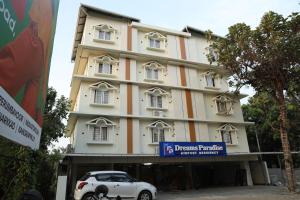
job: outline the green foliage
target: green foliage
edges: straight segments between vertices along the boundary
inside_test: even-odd
[[[225,38],[217,38],[215,42],[210,46],[219,53],[218,63],[230,71],[233,75],[235,85],[238,89],[244,85],[250,85],[258,91],[267,91],[275,95],[276,93],[276,87],[278,83],[282,84],[284,89],[288,89],[294,83],[299,82],[300,78],[299,62],[300,60],[300,37],[299,33],[300,29],[300,17],[299,13],[293,13],[285,19],[283,16],[273,12],[268,12],[263,17],[258,27],[253,30],[247,25],[243,23],[239,23],[229,27],[229,32]]]
[[[255,126],[247,126],[247,132],[249,145],[251,152],[258,151],[255,133],[257,130],[259,141],[261,146],[261,150],[265,152],[282,151],[279,128],[280,123],[278,117],[279,111],[277,102],[266,92],[262,92],[256,94],[250,99],[248,104],[242,106],[243,113],[245,121],[251,121],[255,122]],[[286,101],[287,108],[288,126],[289,139],[291,147],[291,150],[300,150],[300,105],[291,103]]]
[[[9,200],[15,200],[25,191],[29,189],[34,188],[41,192],[45,199],[55,199],[57,168],[58,162],[61,158],[60,150],[55,150],[51,153],[47,149],[49,145],[63,135],[65,128],[63,121],[66,120],[70,103],[64,96],[57,98],[57,93],[53,88],[49,88],[48,90],[45,108],[44,119],[40,145],[40,149],[34,152],[30,149],[11,142],[3,138],[0,138],[1,159],[0,160],[0,198],[5,195],[4,199]]]

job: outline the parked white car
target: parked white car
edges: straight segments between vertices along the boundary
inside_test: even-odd
[[[126,172],[118,171],[92,171],[94,172],[89,172],[78,181],[77,182],[75,191],[74,196],[75,200],[89,200],[91,196],[92,196],[94,192],[96,187],[100,185],[104,185],[108,188],[108,192],[107,197],[113,198],[120,197],[126,199],[131,198],[129,199],[142,200],[151,200],[156,199],[157,191],[156,187],[148,183],[144,182],[140,182],[129,176]]]

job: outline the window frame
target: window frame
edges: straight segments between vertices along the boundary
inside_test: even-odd
[[[204,88],[214,90],[220,90],[221,88],[220,89],[221,84],[220,82],[221,78],[220,80],[220,75],[213,71],[208,71],[200,74],[201,78],[200,81],[204,82],[202,84],[202,85]]]
[[[213,100],[215,104],[215,108],[216,114],[221,115],[232,115],[234,113],[233,110],[233,106],[234,102],[233,99],[232,99],[227,96],[223,95],[220,95],[214,98],[213,99]],[[220,110],[220,108],[222,108],[221,104],[223,104],[223,108],[225,108],[225,110]]]
[[[93,141],[102,142],[108,142],[109,140],[109,135],[108,126],[102,125],[96,125],[98,126],[94,126],[93,129],[94,129],[93,134]],[[100,135],[96,135],[96,130],[95,132],[96,129],[99,129],[99,133],[97,133],[98,134]],[[105,132],[102,131],[105,130]],[[96,139],[97,138],[99,139]],[[107,139],[104,139],[105,138]]]
[[[153,108],[159,109],[163,109],[163,99],[162,95],[149,94],[150,102],[150,107]]]
[[[116,39],[116,29],[111,26],[112,25],[104,24],[99,24],[101,25],[94,26],[94,36],[93,41],[97,42],[110,43],[114,43]],[[102,39],[100,36],[102,31],[103,34],[104,32]],[[109,33],[109,38],[106,38],[106,37]]]
[[[106,89],[95,89],[94,92],[94,102],[93,102],[94,104],[107,105],[110,103],[109,91]],[[100,99],[96,100],[99,95],[100,97]],[[101,93],[100,94],[100,95],[97,94]]]
[[[238,145],[238,136],[237,138],[238,129],[232,125],[230,124],[225,124],[221,126],[217,129],[217,130],[220,136],[222,142],[226,143],[225,144],[230,146],[231,145]],[[227,138],[228,136],[229,138],[229,143],[225,138],[225,134],[228,134]]]
[[[113,139],[116,130],[116,126],[115,122],[112,121],[103,117],[99,117],[99,118],[94,119],[86,123],[88,127],[88,132],[90,136],[90,138],[87,144],[113,144],[114,138]],[[102,140],[101,129],[102,128],[106,127],[106,136],[107,140]],[[98,128],[98,126],[100,131],[99,134],[99,140],[95,139],[95,129]]]
[[[167,37],[161,34],[162,33],[154,32],[150,32],[145,34],[145,38],[147,39],[147,44],[146,49],[151,50],[158,51],[162,51],[162,52],[166,50],[167,41]],[[159,46],[156,45],[159,44]],[[152,43],[150,42],[153,41]],[[153,44],[155,45],[150,45]]]
[[[112,64],[104,62],[100,63],[99,61],[98,66],[98,73],[103,74],[110,74],[111,76],[112,72]],[[100,69],[101,67],[101,71]]]
[[[101,106],[112,107],[114,106],[113,99],[115,99],[115,94],[117,90],[118,89],[114,86],[106,82],[103,81],[90,85],[90,105],[95,106]],[[96,97],[98,91],[102,92],[103,96],[101,98],[100,96],[100,101],[96,101]],[[105,98],[105,93],[103,92],[107,92],[107,102],[104,102]]]
[[[151,129],[152,143],[166,142],[165,141],[165,131],[163,127],[152,127]],[[157,134],[156,139],[158,140],[155,140],[155,134]]]
[[[167,98],[171,97],[170,96],[170,94],[164,90],[160,88],[156,87],[154,88],[152,88],[145,91],[145,93],[147,101],[147,105],[146,109],[155,110],[167,111],[168,110],[167,103]],[[152,98],[153,98],[155,103],[153,105],[152,102]],[[159,106],[160,105],[162,106]]]
[[[208,55],[213,63],[217,62],[218,58],[219,60],[219,55],[212,47],[208,47]]]
[[[145,63],[142,65],[144,69],[144,81],[149,82],[156,82],[163,83],[164,81],[163,79],[166,68],[162,65],[154,61],[150,61],[150,62]]]
[[[160,120],[158,120],[150,124],[146,127],[148,130],[148,134],[150,138],[150,145],[158,145],[160,141],[161,142],[167,141],[167,139],[170,138],[166,136],[169,135],[173,130],[174,132],[174,128],[172,126],[165,122]],[[157,134],[157,136],[154,135]],[[162,139],[163,136],[163,141]]]
[[[95,76],[99,76],[110,77],[112,78],[116,77],[116,72],[118,69],[118,64],[119,64],[118,60],[108,55],[101,55],[103,56],[94,57],[93,59],[94,73]],[[102,72],[100,69],[102,66]],[[108,68],[105,70],[103,69]]]

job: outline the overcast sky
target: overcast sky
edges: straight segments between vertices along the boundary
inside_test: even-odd
[[[300,0],[80,0],[60,0],[60,4],[55,38],[54,43],[49,80],[49,86],[53,87],[57,90],[59,95],[69,96],[71,76],[74,64],[70,62],[75,29],[79,7],[81,3],[133,17],[140,19],[142,23],[159,26],[176,30],[180,30],[187,25],[204,30],[210,29],[215,33],[222,36],[226,35],[228,27],[239,22],[244,22],[254,28],[259,24],[260,19],[264,13],[271,10],[286,16],[294,12],[300,12]],[[57,146],[66,146],[69,140],[64,138],[54,145]],[[245,89],[241,91],[250,95],[254,92],[250,89]],[[245,98],[242,103],[246,102]]]

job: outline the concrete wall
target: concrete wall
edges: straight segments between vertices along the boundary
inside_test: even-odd
[[[287,181],[286,174],[284,169],[281,170],[280,168],[268,168],[269,174],[270,174],[271,184],[274,185],[286,185]],[[300,168],[296,168],[294,169],[295,173],[295,177],[297,185],[300,185]]]

